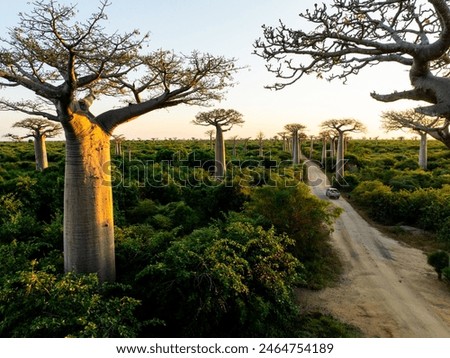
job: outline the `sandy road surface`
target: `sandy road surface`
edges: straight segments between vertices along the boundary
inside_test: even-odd
[[[318,309],[325,311],[342,320],[360,328],[367,337],[450,337],[450,289],[446,284],[437,280],[436,272],[426,263],[426,257],[423,252],[404,245],[385,236],[366,222],[344,199],[332,200],[333,204],[345,209],[336,223],[333,238],[333,243],[340,253],[344,264],[344,274],[341,281],[337,286],[316,292],[300,291],[299,295],[307,308]],[[327,185],[325,176],[316,165],[309,168],[309,180],[315,182],[311,186],[313,192],[322,199],[329,200],[325,195]]]

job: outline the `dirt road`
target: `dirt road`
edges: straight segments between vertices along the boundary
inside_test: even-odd
[[[341,198],[332,201],[334,205],[341,207],[344,211],[336,222],[332,240],[341,255],[345,271],[341,281],[337,286],[316,292],[304,291],[298,292],[308,308],[326,311],[343,321],[359,327],[366,337],[450,337],[450,290],[447,284],[438,281],[436,273],[426,262],[426,257],[423,252],[400,243],[385,236],[366,222],[352,207],[348,202]],[[318,167],[313,165],[309,170],[312,191],[321,199],[330,200],[324,195],[327,185],[325,176]]]

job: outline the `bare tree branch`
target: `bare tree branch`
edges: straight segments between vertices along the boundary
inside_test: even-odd
[[[414,90],[399,91],[388,95],[371,94],[373,98],[382,101],[393,101],[404,99],[425,101],[436,105],[424,110],[428,113],[450,116],[450,99],[448,95],[450,88],[450,79],[446,78],[450,70],[450,10],[447,0],[359,0],[333,0],[331,6],[324,4],[320,6],[316,4],[313,9],[300,14],[300,19],[316,26],[311,32],[290,28],[282,22],[276,27],[263,26],[264,39],[259,39],[254,43],[255,53],[267,62],[267,69],[280,80],[267,88],[281,89],[296,82],[305,75],[315,74],[320,78],[347,80],[349,76],[358,74],[360,70],[385,62],[393,62],[410,67],[410,80]]]

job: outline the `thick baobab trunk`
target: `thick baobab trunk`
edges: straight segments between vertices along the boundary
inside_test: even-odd
[[[298,133],[299,132],[295,131],[292,136],[292,156],[293,164],[295,165],[299,164],[299,148]]]
[[[64,204],[64,252],[65,270],[82,273],[97,273],[101,281],[115,281],[115,273],[114,231],[112,193],[110,169],[110,135],[105,133],[101,128],[86,117],[75,113],[73,119],[64,125],[66,137],[66,154]]]
[[[321,162],[322,166],[326,165],[327,153],[327,140],[328,139],[324,138],[322,140],[322,147]]]
[[[427,133],[425,132],[420,132],[420,139],[419,158],[419,167],[425,170],[427,169]]]
[[[115,143],[115,155],[117,156],[121,156],[122,154],[122,149],[121,144],[120,142],[116,140]]]
[[[313,154],[314,142],[314,138],[312,137],[311,136],[310,149],[309,159],[312,159]]]
[[[336,162],[336,178],[338,183],[341,183],[344,176],[344,134],[339,132],[337,149]]]
[[[222,129],[218,124],[216,127],[215,156],[215,177],[219,178],[223,178],[225,174],[226,170],[226,165],[225,146]]]
[[[45,139],[46,139],[45,135],[41,135],[39,136],[35,136],[34,139],[34,146],[35,156],[36,166],[36,170],[41,171],[42,171],[48,167],[48,163],[47,156]]]
[[[331,163],[331,167],[334,167],[335,151],[335,137],[332,137],[330,140],[330,153]]]

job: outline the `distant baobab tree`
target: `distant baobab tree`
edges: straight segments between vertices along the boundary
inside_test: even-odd
[[[114,135],[112,136],[114,141],[115,147],[115,155],[117,156],[121,156],[122,154],[122,143],[125,139],[124,135]]]
[[[278,134],[282,139],[282,150],[284,151],[288,151],[288,135],[291,133],[287,132],[279,132]]]
[[[256,139],[258,140],[259,148],[259,157],[264,157],[263,146],[264,133],[261,131],[259,132],[258,133]]]
[[[319,133],[319,136],[322,140],[321,164],[322,166],[326,165],[328,149],[328,143],[330,140],[330,158],[333,159],[333,155],[331,152],[331,148],[333,145],[333,140],[332,142],[333,135],[331,130],[324,130]]]
[[[46,138],[52,138],[58,135],[62,132],[62,128],[60,124],[48,120],[43,118],[28,118],[18,122],[13,125],[14,128],[22,128],[30,130],[26,135],[20,136],[12,134],[5,135],[16,140],[20,139],[30,138],[34,138],[34,149],[36,166],[36,170],[42,171],[48,167],[48,163],[46,145]]]
[[[64,263],[66,272],[97,273],[100,281],[115,281],[114,229],[111,178],[110,138],[116,128],[149,112],[182,104],[197,105],[207,105],[224,97],[224,90],[233,83],[233,75],[238,70],[235,65],[236,60],[195,52],[179,55],[171,51],[159,50],[145,53],[149,36],[136,30],[124,33],[115,32],[108,34],[103,24],[107,19],[106,10],[109,5],[108,0],[101,0],[97,11],[85,20],[79,20],[76,6],[60,3],[55,0],[31,1],[33,7],[29,13],[23,12],[19,14],[19,23],[0,38],[0,88],[23,87],[38,95],[32,100],[17,101],[5,99],[0,99],[0,109],[5,110],[21,111],[30,115],[39,115],[61,124],[64,130],[66,145],[64,200]],[[119,97],[119,103],[127,103],[98,114],[91,113],[92,104],[101,96]]]
[[[299,131],[303,130],[307,127],[303,125],[298,123],[290,123],[292,124],[288,124],[284,127],[286,131],[291,133],[292,139],[292,160],[294,165],[295,165],[299,164],[300,160],[299,136]]]
[[[207,134],[209,137],[210,150],[213,150],[213,143],[214,139],[213,137],[215,132],[212,128],[211,130],[208,130],[204,133]]]
[[[225,132],[231,130],[234,125],[239,125],[243,124],[242,114],[232,109],[216,109],[211,111],[198,113],[192,122],[197,125],[206,126],[214,126],[216,131],[215,152],[215,178],[223,178],[226,171],[226,165],[225,144],[223,134]]]
[[[407,110],[405,111],[387,111],[382,113],[382,126],[386,131],[403,130],[407,129],[420,135],[419,160],[419,166],[426,171],[427,168],[427,134],[445,144],[450,149],[450,140],[448,140],[449,122],[443,118],[437,117],[431,117],[417,112],[413,110]]]
[[[230,138],[231,139],[233,144],[232,145],[232,157],[235,158],[237,157],[237,143],[238,137],[237,135]]]
[[[360,122],[354,119],[333,119],[325,121],[321,124],[322,129],[327,130],[331,130],[335,131],[338,135],[338,143],[336,161],[336,179],[338,183],[342,183],[344,176],[344,137],[345,133],[352,132],[362,132],[366,130],[365,126]]]

